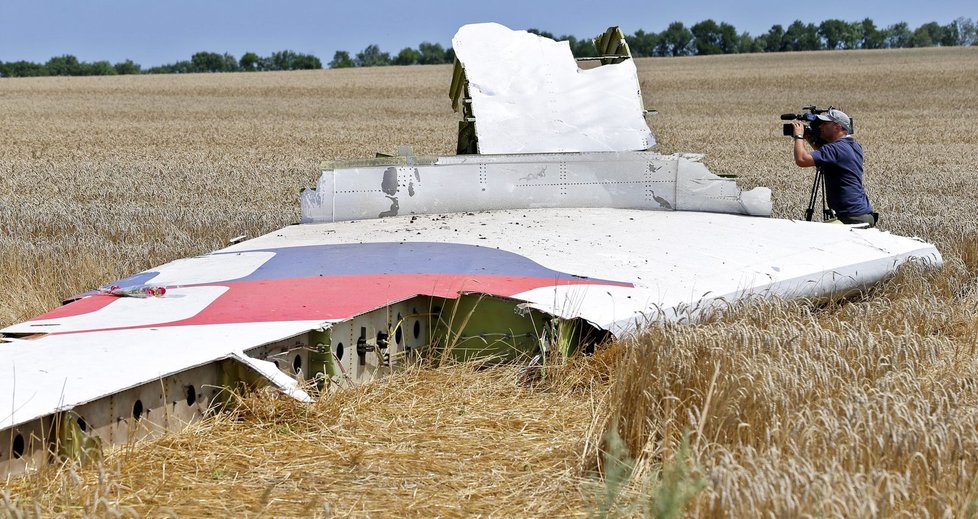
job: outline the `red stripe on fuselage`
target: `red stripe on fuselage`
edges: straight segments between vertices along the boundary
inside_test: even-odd
[[[119,298],[119,297],[102,294],[97,294],[89,296],[83,297],[63,306],[54,309],[30,320],[33,321],[71,317],[95,312],[107,306]]]
[[[631,284],[585,279],[550,279],[534,277],[485,275],[405,274],[383,274],[379,275],[357,275],[261,280],[197,286],[227,286],[228,290],[195,316],[177,321],[128,327],[117,327],[74,331],[64,333],[173,326],[309,320],[345,320],[380,307],[418,295],[454,298],[461,292],[471,292],[508,297],[526,291],[547,286],[590,285],[633,286]],[[68,305],[65,309],[90,299],[108,299],[92,312],[116,299],[110,296],[93,296]],[[52,318],[53,311],[38,318]],[[84,312],[73,312],[69,315],[77,315]]]

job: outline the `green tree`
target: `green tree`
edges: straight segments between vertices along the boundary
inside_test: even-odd
[[[970,46],[975,45],[978,40],[978,28],[974,22],[969,18],[960,17],[953,22],[958,35],[958,45],[965,46]]]
[[[446,63],[445,52],[444,48],[438,43],[423,42],[419,44],[418,51],[419,56],[417,62],[423,65]]]
[[[913,34],[910,30],[907,23],[903,22],[899,22],[890,26],[886,30],[886,35],[884,41],[884,46],[887,48],[900,48],[909,47],[913,38]]]
[[[93,76],[116,75],[116,71],[110,62],[102,60],[91,63],[81,62],[76,75],[89,76]]]
[[[184,60],[170,64],[162,65],[157,67],[153,67],[148,70],[148,73],[154,74],[177,73],[190,73],[195,71],[193,65],[190,61]]]
[[[389,53],[381,52],[378,46],[374,44],[370,44],[362,51],[357,53],[355,61],[356,65],[361,67],[386,66],[391,64],[391,59]]]
[[[813,23],[805,24],[799,20],[795,20],[786,30],[784,36],[784,46],[785,50],[792,51],[821,50],[821,40],[819,36],[817,27]]]
[[[589,38],[579,40],[573,36],[561,36],[560,40],[567,40],[573,56],[577,58],[584,57],[596,57],[598,54],[593,40]],[[633,55],[637,56],[633,49],[632,51]]]
[[[846,49],[854,48],[855,44],[855,36],[852,31],[852,26],[848,23],[842,20],[836,19],[830,19],[822,21],[818,28],[818,34],[824,43],[824,48],[829,50]]]
[[[409,47],[406,47],[400,51],[398,55],[394,58],[393,63],[395,65],[413,65],[419,63],[420,54],[415,50]]]
[[[269,57],[267,68],[268,70],[283,71],[292,70],[294,64],[296,53],[290,50],[274,51]]]
[[[115,64],[114,68],[117,74],[121,75],[125,75],[138,74],[141,72],[141,66],[135,63],[131,60],[127,59],[127,60]]]
[[[328,64],[329,68],[350,68],[355,66],[355,64],[349,53],[346,51],[339,50],[334,53],[334,57]]]
[[[725,22],[721,22],[719,27],[720,35],[720,46],[723,52],[727,54],[742,52],[740,49],[740,38],[734,26]]]
[[[777,24],[772,26],[766,35],[764,49],[767,52],[781,52],[786,50],[784,40],[785,30],[781,25]]]
[[[942,32],[941,26],[935,22],[930,22],[920,26],[914,31],[910,42],[910,46],[915,47],[930,47],[934,46],[941,40]]]
[[[65,55],[50,58],[44,66],[50,76],[70,76],[79,75],[80,69],[80,64],[76,57],[72,55]]]
[[[719,54],[723,52],[722,43],[722,38],[719,25],[711,19],[708,19],[693,25],[690,29],[694,39],[693,46],[697,55],[706,55]]]
[[[284,51],[273,52],[269,58],[266,65],[262,65],[268,70],[296,70],[319,69],[323,67],[320,59],[312,55],[299,53],[289,50],[282,50]]]
[[[638,57],[644,57],[653,56],[655,52],[655,48],[659,41],[659,36],[655,33],[647,33],[640,29],[630,36],[626,35],[625,39],[633,56]],[[585,40],[591,43],[592,48],[594,43],[590,40]],[[574,56],[580,56],[576,52]]]
[[[0,77],[32,77],[47,76],[51,75],[44,65],[36,63],[20,60],[22,61],[4,63],[0,62]]]
[[[231,55],[227,53],[223,54],[202,51],[194,54],[190,60],[192,72],[206,72],[210,73],[223,72],[231,72],[239,70],[238,61]]]
[[[191,61],[187,60],[181,60],[169,66],[174,73],[190,73],[195,72],[194,67]]]
[[[884,44],[884,33],[878,30],[873,20],[869,18],[865,18],[860,24],[861,26],[860,41],[857,43],[859,48],[870,49],[875,49],[882,48]]]
[[[247,52],[242,55],[239,61],[239,68],[244,71],[255,71],[260,69],[258,67],[261,59],[256,53],[252,52]]]
[[[749,33],[745,31],[739,35],[737,44],[738,52],[745,53],[759,53],[765,51],[766,43],[766,35],[761,35],[756,38],[752,37]]]
[[[655,54],[658,56],[683,56],[691,54],[694,50],[693,44],[694,38],[692,32],[681,22],[677,21],[671,23],[666,30],[660,33]]]
[[[941,33],[938,44],[942,46],[955,46],[959,44],[960,36],[956,22],[953,22],[941,27]]]
[[[311,54],[298,53],[295,57],[292,70],[315,70],[323,68],[321,60],[317,57]]]

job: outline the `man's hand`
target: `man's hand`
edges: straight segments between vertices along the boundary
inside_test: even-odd
[[[793,138],[793,157],[796,164],[801,167],[810,167],[815,166],[814,160],[810,153],[805,148],[803,141],[807,139],[801,139]],[[804,136],[804,126],[800,121],[795,121],[792,123],[793,127],[793,136]]]
[[[801,122],[797,121],[792,121],[793,129],[793,136],[804,136],[804,126]]]

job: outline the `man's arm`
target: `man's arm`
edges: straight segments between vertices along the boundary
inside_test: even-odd
[[[811,167],[815,166],[815,162],[812,156],[805,147],[805,139],[793,138],[793,154],[796,165],[803,167]],[[793,135],[804,135],[804,127],[801,122],[795,121],[793,124]]]

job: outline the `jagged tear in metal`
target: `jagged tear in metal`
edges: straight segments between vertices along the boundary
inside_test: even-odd
[[[506,74],[532,69],[537,74],[566,58],[559,45],[489,24],[460,29],[456,45],[478,94],[479,146],[490,144],[501,154],[423,159],[404,151],[401,156],[325,167],[316,189],[301,193],[302,222],[203,256],[178,260],[109,284],[119,288],[82,294],[60,308],[0,331],[0,474],[24,472],[64,455],[85,461],[97,457],[100,444],[126,443],[200,419],[240,385],[272,385],[303,401],[310,381],[322,390],[378,378],[424,355],[521,359],[550,347],[580,348],[642,328],[649,320],[687,317],[746,296],[833,297],[877,283],[911,258],[940,266],[942,258],[933,245],[872,229],[746,216],[771,214],[770,191],[764,187],[741,193],[734,181],[711,174],[698,156],[646,153],[640,100],[630,59],[602,67],[618,79],[577,83],[569,94],[547,91],[565,81],[547,82],[532,74],[519,77],[519,88],[508,86]],[[553,131],[546,137],[518,139],[545,153],[518,154],[505,134],[531,131],[521,121],[565,112],[564,95],[596,105],[578,124],[604,126],[598,131],[565,132],[551,121],[542,123]],[[552,111],[517,118],[491,103],[545,93],[527,106],[556,100]],[[163,297],[122,297],[117,294],[160,294]],[[585,153],[554,153],[572,148],[590,150]],[[608,95],[620,87],[630,95]],[[489,59],[504,56],[505,66]],[[515,45],[528,42],[529,52]]]

